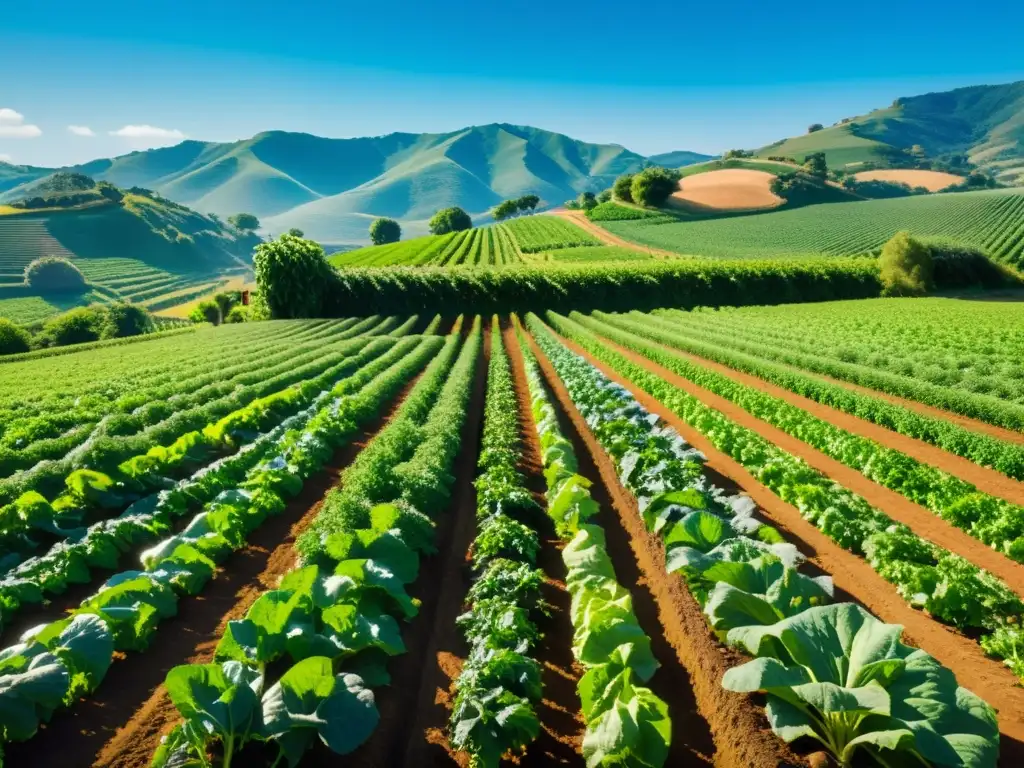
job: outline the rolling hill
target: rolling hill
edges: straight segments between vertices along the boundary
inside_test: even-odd
[[[500,200],[532,192],[553,206],[586,190],[606,189],[618,175],[640,169],[651,161],[618,145],[591,144],[532,127],[492,124],[441,134],[396,133],[372,138],[334,139],[276,131],[262,133],[250,139],[231,143],[183,142],[175,146],[95,161],[69,169],[123,187],[140,186],[201,211],[227,215],[245,210],[259,216],[268,232],[277,233],[297,226],[309,236],[326,243],[365,243],[370,219],[384,215],[400,219],[409,235],[426,232],[426,221],[439,208],[456,204],[479,218]],[[24,192],[24,185],[52,170],[0,166],[0,204]]]
[[[870,162],[882,167],[898,165],[906,156],[903,151],[917,145],[923,148],[927,158],[956,165],[957,156],[963,156],[972,164],[994,175],[1005,184],[1024,183],[1024,80],[1008,84],[975,86],[897,99],[892,105],[814,132],[780,141],[758,150],[757,155],[763,157],[774,155],[788,156],[801,160],[809,153],[823,151],[831,167],[851,167]]]

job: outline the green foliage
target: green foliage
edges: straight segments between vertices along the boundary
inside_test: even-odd
[[[36,344],[44,347],[77,344],[99,340],[104,334],[107,318],[105,310],[99,307],[95,308],[80,307],[58,316],[46,322],[36,339]]]
[[[635,202],[632,196],[632,190],[633,174],[624,174],[616,179],[612,188],[614,198],[626,202]]]
[[[823,180],[827,178],[828,170],[825,153],[821,152],[815,152],[807,155],[804,160],[803,167],[806,173]]]
[[[229,311],[223,322],[230,324],[247,322],[251,319],[250,316],[249,307],[239,305],[235,305]]]
[[[457,206],[438,210],[430,220],[429,225],[430,232],[435,235],[439,235],[466,230],[472,228],[472,222],[468,214]]]
[[[516,205],[519,211],[523,212],[535,210],[537,206],[540,202],[540,198],[534,194],[527,194],[515,200]]]
[[[296,228],[292,228],[288,230],[288,234],[294,237],[301,238],[305,237],[303,230]]]
[[[597,239],[574,224],[561,218],[553,216],[538,216],[513,221],[505,225],[523,253],[539,253],[554,249],[588,245],[598,246],[602,244]]]
[[[86,289],[86,279],[80,270],[69,259],[53,256],[46,256],[34,260],[26,266],[24,274],[25,283],[33,289],[42,293],[80,293]]]
[[[886,295],[922,295],[934,287],[933,276],[934,270],[931,251],[925,244],[911,236],[909,232],[904,231],[896,234],[883,247],[879,261],[880,267],[880,276]]]
[[[235,228],[241,231],[254,231],[260,228],[261,225],[259,220],[255,215],[247,213],[239,213],[227,218],[228,223]]]
[[[812,133],[823,130],[824,126],[820,123],[813,123],[808,127],[807,132]]]
[[[600,204],[607,203],[611,202],[612,198],[612,193],[611,189],[606,189],[597,194],[597,202]]]
[[[657,167],[649,167],[633,176],[630,188],[632,201],[640,205],[651,207],[658,207],[664,204],[670,195],[677,190],[681,175],[678,171]]]
[[[514,215],[519,212],[519,208],[515,200],[504,200],[492,209],[491,214],[496,221],[501,221]]]
[[[144,307],[122,302],[106,305],[106,326],[102,334],[103,338],[118,338],[135,336],[151,332],[154,328],[152,316]]]
[[[371,241],[374,245],[379,245],[398,242],[401,238],[401,227],[398,222],[393,219],[387,218],[377,218],[371,223],[369,232]]]
[[[314,317],[320,315],[325,304],[325,295],[332,291],[332,271],[326,261],[324,250],[318,243],[284,234],[275,241],[260,244],[256,247],[253,259],[257,286],[273,318]]]
[[[602,202],[587,212],[587,217],[593,221],[625,221],[656,218],[662,217],[660,213],[627,206],[619,205],[613,202]],[[623,199],[617,195],[617,199]]]
[[[31,336],[27,330],[6,318],[0,318],[0,355],[6,355],[27,352],[30,348]]]
[[[578,208],[585,211],[588,211],[597,206],[597,200],[595,194],[592,192],[587,191],[580,193],[577,199]]]
[[[219,304],[215,300],[211,299],[199,302],[189,315],[189,319],[195,323],[209,323],[213,325],[219,325],[222,318],[222,313]]]

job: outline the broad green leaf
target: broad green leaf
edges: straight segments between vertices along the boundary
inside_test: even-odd
[[[360,608],[355,605],[342,603],[323,611],[322,618],[324,625],[332,630],[332,639],[341,651],[349,655],[371,648],[376,648],[392,655],[398,655],[406,652],[397,621],[386,613]]]
[[[234,740],[244,741],[259,724],[258,678],[238,664],[194,664],[175,667],[168,673],[165,684],[169,697],[188,724],[197,731],[225,741]]]
[[[25,741],[35,734],[41,719],[47,719],[65,698],[71,683],[70,677],[64,664],[54,654],[44,653],[31,659],[21,672],[0,675],[0,728],[6,741]]]

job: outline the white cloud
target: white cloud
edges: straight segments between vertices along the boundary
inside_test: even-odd
[[[0,154],[0,162],[8,163],[13,165],[13,160],[11,156],[7,154]]]
[[[25,124],[23,115],[15,110],[8,108],[0,108],[0,138],[34,138],[39,136],[43,133],[38,126],[31,124]]]
[[[111,135],[131,139],[149,139],[172,140],[181,140],[185,138],[185,134],[176,129],[168,129],[147,125],[127,125],[115,131],[111,131]]]
[[[92,129],[87,126],[69,125],[67,129],[73,135],[84,137],[93,137],[96,135]]]

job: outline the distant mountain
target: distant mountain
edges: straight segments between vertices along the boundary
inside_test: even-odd
[[[703,162],[713,159],[717,156],[682,150],[648,156],[647,160],[651,163],[657,165],[670,168],[678,168]]]
[[[1002,182],[1024,184],[1024,80],[1004,85],[976,86],[898,99],[889,107],[873,111],[866,115],[848,119],[822,130],[781,141],[758,150],[757,156],[782,155],[802,160],[810,152],[824,151],[829,165],[833,167],[855,166],[869,161],[883,167],[900,164],[907,155],[903,152],[919,144],[927,158],[956,165],[962,155],[969,163],[994,175]]]
[[[457,204],[478,218],[503,199],[529,193],[538,194],[547,205],[557,205],[583,191],[608,188],[617,176],[643,168],[647,159],[618,145],[591,144],[533,127],[493,124],[442,134],[395,133],[373,138],[329,139],[306,134],[271,131],[234,143],[183,142],[178,145],[92,162],[69,169],[123,187],[140,186],[201,211],[227,215],[244,211],[259,215],[266,231],[275,234],[296,226],[311,237],[326,243],[365,243],[370,222],[377,215],[400,219],[408,236],[425,232],[427,219],[439,208]],[[18,187],[53,170],[0,166],[0,203],[24,193]]]

